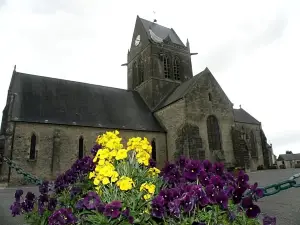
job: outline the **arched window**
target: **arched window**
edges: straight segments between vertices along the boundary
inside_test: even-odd
[[[82,136],[79,138],[79,147],[78,158],[81,159],[83,158],[84,150],[84,145],[83,144],[84,140]]]
[[[138,85],[140,85],[144,80],[144,64],[142,58],[140,58],[138,66]]]
[[[170,60],[168,56],[166,55],[164,55],[163,58],[164,70],[165,78],[171,78],[170,71]]]
[[[152,151],[151,158],[156,161],[156,143],[154,139],[153,139],[151,143],[152,149]]]
[[[36,135],[34,134],[33,133],[31,137],[31,141],[30,150],[29,159],[34,160],[36,157]]]
[[[251,131],[250,136],[251,151],[251,156],[253,157],[257,157],[257,153],[256,142],[255,136],[253,131]]]
[[[219,126],[218,121],[216,117],[212,115],[209,115],[207,119],[207,131],[208,135],[209,149],[212,150],[220,150],[222,149],[221,144],[221,139]]]
[[[133,73],[132,80],[133,88],[135,88],[138,84],[138,71],[137,62],[134,62],[133,65],[133,69],[132,67]]]
[[[179,81],[180,79],[180,72],[179,74],[180,70],[179,72],[180,68],[180,62],[178,57],[175,57],[174,61],[173,66],[174,79]]]

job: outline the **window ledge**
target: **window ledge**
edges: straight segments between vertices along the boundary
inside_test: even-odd
[[[27,159],[28,162],[36,162],[38,160],[34,159]]]

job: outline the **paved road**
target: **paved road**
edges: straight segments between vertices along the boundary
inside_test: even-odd
[[[272,215],[277,217],[277,225],[300,225],[300,188],[296,189],[290,189],[277,194],[273,196],[263,198],[258,202],[263,212],[267,214]],[[296,173],[300,173],[300,169],[286,169],[284,170],[272,170],[260,171],[252,173],[249,173],[251,183],[257,181],[261,187],[262,186],[275,183],[286,179]],[[0,190],[0,225],[24,225],[23,218],[19,216],[14,218],[10,215],[9,207],[13,200],[14,196],[15,188],[8,188]],[[35,193],[38,193],[37,189],[32,187],[25,187],[23,189],[25,193],[30,190],[34,190]],[[300,178],[299,180],[296,182],[300,182]]]
[[[281,192],[275,195],[263,198],[259,200],[259,204],[263,212],[277,217],[277,225],[300,225],[300,188],[291,188]],[[272,170],[260,171],[252,173],[249,173],[250,177],[250,181],[257,181],[259,184],[259,186],[263,186],[271,184],[285,180],[296,173],[300,173],[300,169],[280,169],[276,170]],[[300,178],[298,178],[296,183],[300,183]]]

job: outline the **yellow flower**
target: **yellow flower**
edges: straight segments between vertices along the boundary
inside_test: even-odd
[[[91,179],[95,177],[95,172],[90,172],[89,175],[89,179]]]
[[[123,149],[121,149],[117,152],[116,159],[117,160],[121,160],[127,158],[127,150]]]
[[[117,150],[113,149],[115,150],[112,150],[109,154],[109,159],[111,159],[115,157],[116,157],[117,153]]]
[[[100,183],[100,179],[97,177],[96,177],[93,182],[95,186],[96,185],[99,185]]]
[[[147,200],[151,198],[151,195],[150,194],[146,194],[142,197],[146,200]]]
[[[105,165],[105,162],[107,162],[103,159],[102,159],[98,161],[98,165],[101,166]]]
[[[102,184],[105,185],[110,183],[109,179],[106,177],[105,176],[102,180]]]
[[[131,178],[124,176],[122,176],[117,183],[117,185],[120,189],[120,190],[124,191],[131,190],[133,188],[134,184],[133,180]]]
[[[155,190],[155,185],[151,183],[146,183],[148,182],[144,183],[143,183],[140,188],[140,191],[146,190],[148,193],[153,194],[154,194]]]
[[[101,167],[100,166],[98,173],[99,171],[99,174],[104,176],[111,177],[112,175],[112,173],[114,169],[115,168],[108,165],[106,165]]]
[[[148,170],[148,172],[151,176],[155,176],[161,172],[160,170],[155,167],[151,168]]]
[[[119,179],[118,178],[119,175],[117,171],[113,171],[112,174],[111,178],[111,182],[115,182]]]
[[[154,194],[155,190],[155,185],[153,184],[149,184],[148,188],[147,189],[150,194]]]
[[[109,156],[110,151],[107,149],[100,149],[97,153],[97,155],[96,155],[100,160],[103,159],[107,159]]]
[[[143,164],[146,166],[150,165],[149,164],[150,154],[146,153],[148,152],[143,151],[139,152],[136,156],[136,160],[137,158],[138,163]]]

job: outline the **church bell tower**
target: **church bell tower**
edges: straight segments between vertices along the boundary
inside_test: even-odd
[[[128,90],[134,90],[138,92],[151,110],[155,110],[164,99],[167,96],[179,86],[183,82],[192,78],[192,74],[191,55],[188,41],[185,46],[172,28],[167,28],[156,23],[148,21],[137,16],[136,22],[132,39],[130,50],[128,51],[127,62],[128,71],[127,74],[127,85]]]

